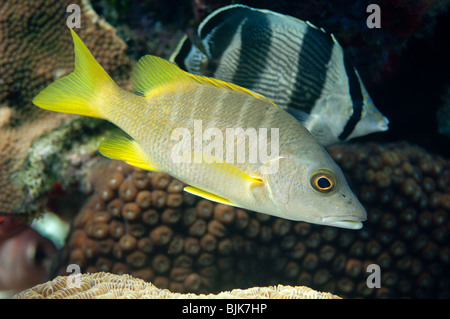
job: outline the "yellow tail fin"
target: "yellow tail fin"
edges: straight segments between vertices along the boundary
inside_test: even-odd
[[[52,83],[35,97],[32,102],[39,107],[44,109],[66,113],[76,114],[100,118],[103,118],[101,108],[96,95],[108,88],[116,86],[114,82],[95,59],[82,41],[72,29],[70,29],[73,38],[75,55],[75,67],[73,72]]]

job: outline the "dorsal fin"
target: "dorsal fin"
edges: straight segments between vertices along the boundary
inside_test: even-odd
[[[259,99],[264,100],[271,103],[276,106],[277,106],[274,102],[262,95],[235,84],[228,82],[209,77],[191,74],[186,72],[186,74],[193,78],[194,79],[198,82],[205,85],[209,85],[226,89],[228,89],[239,92],[251,95],[252,96]]]
[[[132,76],[132,83],[133,89],[138,93],[148,98],[153,91],[170,84],[186,82],[197,83],[204,85],[208,85],[243,93],[248,94],[256,98],[267,101],[275,105],[276,104],[262,95],[251,91],[237,85],[212,78],[191,74],[184,71],[174,64],[157,56],[145,55],[138,62]]]
[[[141,57],[136,66],[131,78],[132,86],[135,92],[148,97],[151,92],[159,88],[174,82],[187,81],[192,81],[192,79],[186,75],[186,73],[174,64],[161,58],[150,55],[146,55]]]

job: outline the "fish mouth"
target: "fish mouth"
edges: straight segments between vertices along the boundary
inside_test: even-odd
[[[362,221],[365,221],[366,219],[357,218],[357,217],[353,218],[343,219],[339,219],[335,217],[327,217],[329,218],[324,218],[322,219],[322,223],[328,226],[330,226],[349,229],[357,230],[362,228],[363,226]]]

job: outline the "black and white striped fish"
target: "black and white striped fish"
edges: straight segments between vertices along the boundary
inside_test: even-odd
[[[170,60],[190,73],[203,75],[234,83],[264,95],[298,119],[324,146],[371,133],[387,130],[389,121],[376,108],[356,70],[346,57],[342,48],[333,35],[307,22],[268,10],[262,10],[240,5],[231,5],[219,9],[210,14],[198,27],[198,40],[184,36]]]

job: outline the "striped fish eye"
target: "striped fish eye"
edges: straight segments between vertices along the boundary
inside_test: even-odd
[[[324,170],[319,170],[314,172],[311,176],[310,182],[312,187],[318,192],[327,194],[332,192],[336,188],[337,184],[337,179],[335,175],[331,171],[323,169]]]

